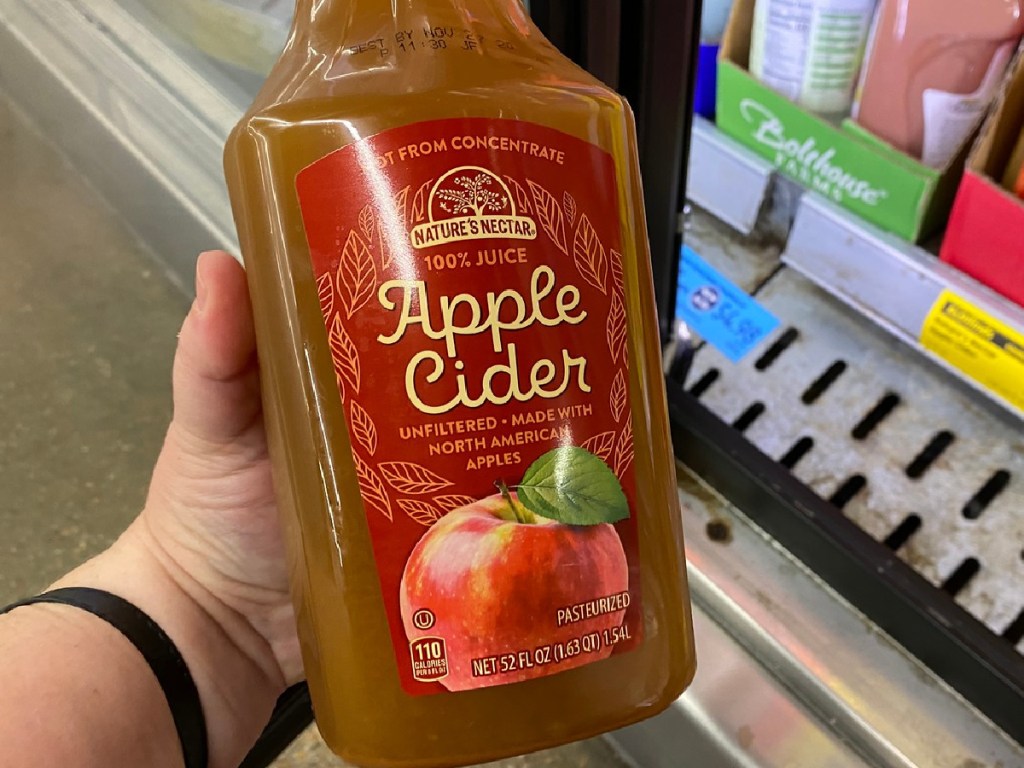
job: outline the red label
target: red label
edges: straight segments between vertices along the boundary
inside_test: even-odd
[[[298,174],[297,186],[306,232],[401,678],[409,694],[457,691],[522,681],[572,669],[637,647],[642,628],[620,213],[613,159],[598,147],[555,130],[512,120],[454,119],[405,126],[362,140],[321,159]]]

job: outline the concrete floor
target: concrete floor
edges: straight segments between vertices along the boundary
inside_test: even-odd
[[[27,124],[0,93],[0,596],[0,604],[37,591],[74,566],[106,547],[139,510],[170,413],[170,368],[177,330],[190,302],[164,277],[157,261],[133,235],[125,223],[31,126]],[[621,768],[623,764],[603,741],[595,740],[494,764],[495,768]],[[312,727],[276,762],[276,768],[341,768]]]
[[[152,258],[116,215],[74,170],[0,99],[0,441],[0,603],[38,590],[67,570],[106,546],[138,511],[170,412],[170,365],[178,327],[189,303],[162,277]]]

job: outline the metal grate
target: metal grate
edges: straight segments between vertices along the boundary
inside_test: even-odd
[[[954,382],[946,373],[909,350],[790,270],[782,269],[757,291],[760,302],[782,320],[783,326],[752,355],[735,366],[707,344],[696,353],[687,386],[709,408],[873,536],[894,551],[935,586],[942,589],[990,629],[1024,652],[1024,529],[1019,520],[1024,504],[1024,431],[1018,421]],[[730,267],[733,255],[723,265],[750,290],[763,272],[763,255],[758,258],[760,269]],[[723,248],[707,246],[712,238],[700,237],[703,255],[718,266]],[[698,226],[701,236],[710,234],[705,224]]]

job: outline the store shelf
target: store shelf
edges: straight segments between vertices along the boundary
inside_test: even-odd
[[[1001,297],[921,249],[878,230],[813,194],[803,196],[782,258],[784,263],[798,271],[829,293],[876,323],[944,368],[953,375],[1020,418],[1024,418],[1024,412],[923,347],[918,340],[926,318],[944,291],[952,290],[988,314],[1024,334],[1024,309]]]
[[[998,636],[1024,619],[1019,591],[1024,540],[1012,518],[1024,503],[1024,445],[1016,408],[922,347],[918,340],[923,323],[944,290],[951,290],[1012,328],[1024,330],[1024,311],[917,247],[874,228],[809,192],[796,201],[793,224],[773,271],[770,261],[775,252],[747,229],[708,224],[709,215],[697,209],[688,219],[687,240],[705,259],[736,281],[782,321],[782,328],[737,366],[706,344],[694,356],[689,381],[705,405],[726,422],[739,425],[746,438],[767,455],[778,460],[824,500],[840,496],[842,511],[877,541],[887,541],[908,520],[927,519],[895,549],[930,583],[941,588],[964,562],[979,561],[982,569],[956,597],[959,603]],[[729,172],[761,190],[760,219],[772,214],[774,180],[762,181],[763,161],[731,143],[705,122],[694,152],[727,146],[729,162],[742,168]],[[691,199],[716,201],[708,213],[734,221],[751,209],[742,194],[721,196],[705,174],[691,175]],[[963,511],[991,480],[999,486],[982,518]],[[873,412],[879,417],[869,434],[853,434],[859,422]],[[932,464],[909,472],[910,465],[932,445]],[[1024,641],[1012,641],[1024,652]]]
[[[689,197],[696,205],[686,220],[685,239],[707,261],[743,287],[782,322],[781,328],[737,365],[708,344],[695,349],[686,386],[713,415],[767,458],[766,483],[775,489],[779,473],[811,490],[816,506],[797,505],[789,517],[764,512],[764,503],[743,492],[743,508],[760,524],[771,518],[770,532],[933,669],[1021,741],[1019,720],[1005,716],[1024,700],[1024,607],[1019,588],[1024,572],[1024,534],[1016,520],[1024,501],[1024,433],[1020,426],[1021,411],[923,348],[918,340],[924,321],[946,289],[1013,329],[1024,329],[1024,312],[919,248],[877,230],[777,175],[756,186],[761,199],[757,223],[734,226],[753,208],[739,188],[734,196],[720,194],[711,175],[693,173]],[[760,179],[763,162],[741,148],[728,147],[735,178]],[[694,152],[729,144],[705,123]],[[866,566],[864,575],[855,579],[849,562],[827,577],[828,564],[848,556]],[[889,595],[855,596],[875,580],[892,584]],[[907,619],[917,611],[941,619],[926,632]],[[824,539],[807,545],[795,532],[803,521]],[[716,463],[702,464],[699,450],[688,461],[711,479]],[[954,644],[941,653],[934,649],[940,637]],[[820,556],[824,543],[837,548],[830,556]],[[713,482],[730,483],[735,468]],[[770,225],[790,219],[788,229]],[[960,656],[950,648],[971,649]]]
[[[893,549],[931,584],[941,588],[965,562],[976,561],[980,569],[960,590],[953,590],[957,601],[996,635],[1004,633],[1024,611],[1020,586],[1024,533],[1015,522],[1024,503],[1024,433],[1016,423],[980,401],[966,388],[949,386],[948,377],[922,357],[907,354],[905,347],[875,324],[846,309],[794,271],[784,269],[758,291],[760,303],[782,320],[782,327],[749,357],[736,365],[707,345],[695,355],[690,383],[713,381],[699,388],[701,402],[728,424],[733,424],[764,454],[784,463],[793,474],[823,499],[832,499],[842,513],[880,543],[888,540]],[[994,477],[1008,479],[980,510],[964,511]],[[905,536],[893,534],[908,520],[916,520],[918,526]]]
[[[1014,330],[1024,333],[1024,310],[916,246],[880,230],[813,193],[803,191],[778,175],[767,162],[722,134],[713,124],[701,119],[695,125],[689,179],[688,199],[732,228],[732,234],[747,238],[773,220],[792,220],[781,256],[781,263],[793,269],[945,370],[949,374],[1020,420],[1024,414],[1020,408],[923,347],[919,340],[923,323],[944,290],[950,290]],[[735,245],[727,245],[728,261],[734,261]],[[754,249],[763,252],[765,246],[759,241]],[[744,285],[753,293],[759,286]]]

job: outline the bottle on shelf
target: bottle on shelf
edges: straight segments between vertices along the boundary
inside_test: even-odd
[[[698,53],[695,83],[694,106],[695,113],[709,119],[714,119],[717,94],[717,63],[721,42],[727,25],[733,2],[729,0],[703,0],[701,15],[701,33]]]
[[[881,0],[869,45],[854,110],[854,119],[870,132],[932,168],[943,168],[953,159],[980,122],[996,94],[1014,49],[1024,33],[1024,1],[1012,0]]]
[[[876,0],[757,0],[754,11],[749,66],[751,74],[765,84],[808,110],[828,117],[839,118],[846,116],[849,112]]]
[[[320,731],[334,751],[360,765],[422,768],[477,763],[582,738],[647,718],[672,703],[692,678],[695,663],[673,454],[670,439],[633,118],[623,99],[562,56],[538,31],[518,0],[299,0],[289,43],[258,96],[228,140],[226,170],[256,317],[265,410],[277,491],[285,526],[304,661]]]

